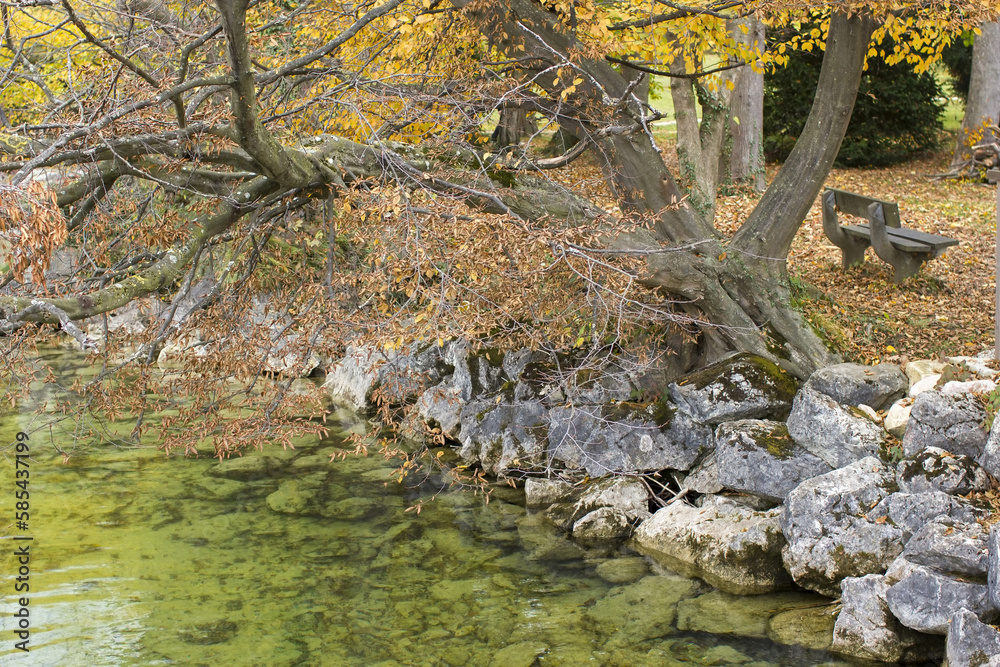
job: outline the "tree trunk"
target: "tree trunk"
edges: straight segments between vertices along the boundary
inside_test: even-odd
[[[762,193],[765,188],[763,149],[763,72],[757,72],[749,65],[739,70],[735,80],[735,87],[731,95],[726,137],[719,163],[718,183],[722,184],[747,185]],[[765,25],[761,22],[751,18],[734,21],[731,34],[762,51],[764,47]],[[746,25],[749,32],[744,35],[739,25]]]
[[[999,142],[997,133],[989,128],[997,125],[1000,118],[1000,23],[993,22],[981,25],[981,35],[977,36],[974,43],[970,86],[962,126],[958,134],[957,143],[951,166],[953,171],[964,174],[978,171],[978,167],[995,167],[999,156],[995,150],[989,150],[977,160],[973,146]]]
[[[500,117],[490,140],[494,147],[501,148],[518,144],[523,138],[531,136],[537,129],[534,124],[527,118],[527,113],[524,109],[503,107],[500,111]]]
[[[850,121],[862,74],[867,48],[877,23],[867,14],[848,15],[838,12],[832,15],[821,71],[813,104],[804,128],[788,158],[761,200],[733,239],[731,246],[743,254],[748,262],[770,266],[769,272],[782,280],[786,277],[786,259],[795,235],[819,193],[836,157]]]

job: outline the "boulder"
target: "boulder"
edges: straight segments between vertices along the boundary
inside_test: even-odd
[[[439,345],[435,343],[413,343],[405,353],[393,356],[378,368],[378,375],[371,391],[379,391],[384,401],[396,405],[407,403],[424,393],[427,388],[439,384],[443,378],[451,374],[455,368],[450,362],[449,348],[452,344]]]
[[[792,582],[782,566],[781,550],[784,543],[779,524],[779,510],[757,512],[720,498],[697,508],[678,501],[658,510],[637,529],[632,543],[637,549],[671,569],[699,577],[723,591],[739,595],[765,593],[788,587]]]
[[[710,451],[699,460],[682,482],[683,487],[700,494],[718,494],[724,489],[719,481],[718,468],[714,451]]]
[[[224,459],[207,470],[208,475],[241,481],[250,481],[269,477],[282,469],[283,463],[274,457],[263,455],[252,454],[244,456],[240,456]]]
[[[861,577],[868,574],[881,573],[903,549],[901,529],[884,520],[870,520],[866,514],[888,497],[895,487],[893,471],[878,459],[869,457],[850,465],[803,482],[788,495],[781,516],[781,527],[787,543],[783,553],[784,565],[800,586],[835,598],[840,592],[840,582],[847,577]]]
[[[567,530],[585,515],[601,508],[611,508],[623,516],[633,525],[649,517],[649,502],[650,494],[648,488],[638,479],[617,476],[599,480],[585,486],[574,487],[568,496],[549,506],[544,514],[556,525]]]
[[[934,360],[915,360],[907,363],[903,369],[911,386],[930,376],[935,376],[940,377],[947,366],[945,363]]]
[[[913,383],[910,387],[908,394],[908,398],[915,398],[919,395],[935,389],[942,376],[939,374],[935,374],[923,378],[917,382]]]
[[[684,412],[700,423],[712,424],[741,419],[783,418],[787,414],[796,390],[796,381],[772,362],[755,355],[741,354],[729,358],[683,378],[669,386],[670,397]]]
[[[890,407],[885,416],[883,422],[883,426],[890,434],[899,439],[903,438],[910,415],[912,409],[913,399],[905,398],[897,401]]]
[[[854,363],[843,363],[819,369],[808,379],[805,386],[833,398],[838,403],[854,406],[867,405],[878,411],[904,395],[909,385],[906,375],[896,365],[884,363],[872,367]]]
[[[335,402],[343,404],[355,410],[363,410],[370,407],[371,392],[378,378],[378,367],[387,360],[395,356],[394,352],[384,352],[369,346],[348,346],[344,357],[331,368],[323,386]]]
[[[947,632],[946,655],[948,667],[983,667],[1000,664],[1000,632],[995,628],[980,621],[975,613],[967,609],[960,609],[951,619]]]
[[[977,379],[979,380],[958,381],[954,380],[947,382],[940,388],[940,392],[945,395],[962,394],[983,394],[992,392],[997,386],[994,381],[986,379]]]
[[[995,370],[991,365],[995,365],[995,348],[989,348],[972,357],[968,356],[960,356],[950,357],[946,360],[952,364],[959,364],[963,365],[972,373],[978,377],[987,379],[995,377],[1000,371]]]
[[[585,515],[574,523],[572,527],[572,535],[575,540],[587,547],[610,545],[626,539],[631,535],[634,522],[630,517],[620,510],[609,507],[601,507]]]
[[[777,502],[782,502],[789,492],[803,481],[830,471],[829,465],[794,442],[783,423],[763,420],[741,420],[722,424],[717,428],[715,457],[718,483],[726,489],[755,495]]]
[[[816,595],[799,592],[787,592],[750,596],[738,596],[718,591],[711,591],[700,596],[681,601],[677,608],[677,627],[679,631],[705,632],[717,635],[729,634],[747,637],[765,638],[768,634],[768,623],[773,615],[792,609],[814,606],[818,603]]]
[[[895,526],[900,532],[901,539],[904,544],[929,521],[939,517],[972,523],[984,515],[984,511],[961,499],[940,492],[912,493],[892,493],[866,514],[867,521],[882,522]]]
[[[796,395],[787,423],[788,432],[795,442],[834,468],[839,468],[866,457],[876,455],[885,440],[885,431],[860,410],[842,406],[832,398],[806,386]]]
[[[780,612],[772,616],[767,622],[767,636],[775,643],[792,646],[800,646],[807,649],[827,651],[831,646],[836,616],[836,610],[826,605],[814,604],[814,606]]]
[[[574,495],[575,487],[567,481],[556,479],[527,478],[524,486],[526,507],[531,508],[546,508],[553,504],[567,501]]]
[[[1000,478],[1000,419],[994,419],[989,432],[981,454],[977,458],[977,462],[990,474],[997,478]]]
[[[908,560],[913,563],[930,568],[941,574],[980,582],[985,581],[987,573],[987,532],[980,524],[957,521],[947,518],[938,518],[926,524],[911,537],[900,557]]]
[[[886,597],[889,586],[882,575],[870,574],[863,577],[846,577],[841,584],[841,610],[834,625],[833,640],[830,649],[835,652],[857,658],[894,663],[901,661],[908,649],[917,642],[916,633],[900,624],[890,612]]]
[[[584,469],[592,478],[617,472],[639,472],[665,469],[688,470],[702,452],[713,447],[712,429],[696,422],[668,402],[659,401],[650,403],[620,403],[616,405],[556,407],[551,410],[551,426],[549,430],[549,447],[551,459],[571,468]]]
[[[433,428],[439,428],[443,435],[453,440],[458,440],[460,431],[462,410],[466,402],[462,397],[462,391],[448,381],[428,389],[421,394],[417,401],[416,407],[418,416]]]
[[[955,579],[918,565],[912,573],[890,587],[886,593],[886,600],[893,615],[904,625],[920,632],[943,635],[947,633],[950,619],[965,608],[978,616],[992,613],[993,609],[989,603],[985,585]]]
[[[916,493],[938,491],[951,495],[966,495],[972,492],[985,491],[989,488],[990,480],[985,470],[969,457],[959,454],[953,454],[937,447],[929,447],[900,462],[897,467],[897,477],[900,490],[909,493]]]
[[[995,609],[1000,610],[1000,531],[999,524],[994,524],[989,531],[988,540],[987,571],[988,593],[991,604]]]
[[[524,470],[542,469],[546,463],[546,446],[549,423],[548,409],[538,400],[511,404],[489,400],[474,400],[464,405],[461,413],[460,441],[462,445],[458,455],[467,462],[480,464],[486,472],[496,475],[502,475],[513,469]]]
[[[910,419],[903,440],[903,448],[906,456],[912,456],[930,446],[975,458],[982,454],[988,436],[981,425],[987,415],[982,405],[974,396],[967,394],[945,395],[938,391],[927,391],[917,397],[911,410]]]

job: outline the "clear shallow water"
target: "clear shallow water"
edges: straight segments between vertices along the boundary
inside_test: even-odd
[[[31,490],[31,652],[25,655],[13,647],[13,528],[7,526],[12,517],[13,468],[0,459],[0,581],[5,596],[0,611],[0,666],[220,665],[392,665],[529,667],[533,665],[812,665],[830,662],[828,654],[769,642],[769,619],[782,610],[811,609],[821,600],[799,594],[739,599],[722,596],[699,582],[649,570],[649,564],[634,555],[584,553],[523,510],[516,493],[505,493],[488,504],[466,492],[443,492],[418,515],[404,510],[439,489],[408,489],[385,481],[393,466],[377,457],[328,462],[346,432],[365,428],[358,418],[342,412],[331,438],[297,443],[295,451],[268,450],[275,473],[248,481],[213,476],[217,461],[207,457],[167,459],[154,450],[120,449],[106,444],[81,448],[66,466],[41,432],[32,437]],[[29,415],[0,416],[0,448],[29,425]]]

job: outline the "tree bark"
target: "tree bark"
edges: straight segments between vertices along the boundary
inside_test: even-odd
[[[765,191],[763,148],[763,72],[757,72],[749,65],[738,70],[735,81],[735,86],[730,99],[727,133],[719,163],[718,183],[723,184],[747,185],[759,192]],[[762,51],[764,47],[765,27],[762,22],[751,18],[734,21],[731,34]],[[739,25],[747,25],[748,34],[742,32]]]
[[[951,166],[953,171],[964,173],[977,170],[972,146],[1000,141],[996,132],[988,128],[997,125],[1000,120],[1000,23],[994,22],[981,25],[981,35],[976,37],[973,49],[971,80],[962,126],[959,132]],[[992,152],[993,164],[983,165],[989,167],[997,166],[996,160],[1000,155]]]

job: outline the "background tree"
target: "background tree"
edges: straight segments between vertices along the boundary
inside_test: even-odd
[[[685,57],[685,75],[701,78],[705,43],[727,44],[730,22],[757,13],[783,23],[798,17],[801,7],[711,4],[650,15],[647,5],[589,2],[318,2],[277,4],[227,0],[134,7],[62,0],[58,5],[20,6],[6,13],[4,93],[34,95],[32,102],[9,108],[3,151],[0,229],[10,246],[0,302],[0,323],[9,360],[37,324],[58,325],[88,347],[100,343],[107,366],[80,389],[99,412],[137,414],[137,436],[148,408],[170,406],[179,414],[164,427],[197,422],[177,443],[212,437],[222,453],[264,436],[293,415],[291,382],[260,383],[262,373],[304,373],[314,352],[336,355],[347,342],[372,342],[391,349],[416,338],[432,341],[458,335],[612,353],[632,338],[669,338],[682,370],[737,349],[764,354],[804,377],[830,354],[789,302],[785,262],[793,237],[818,193],[846,129],[872,35],[893,35],[899,59],[929,60],[935,36],[981,19],[987,9],[970,5],[952,13],[931,13],[927,8],[835,5],[816,36],[798,45],[826,49],[809,121],[784,166],[737,235],[724,240],[701,211],[687,205],[650,132],[659,117],[635,92],[642,79],[621,73],[622,54],[638,53],[643,39],[668,64]],[[564,127],[582,141],[563,155],[540,158],[527,143],[498,152],[481,146],[482,127],[494,110],[511,100],[546,125]],[[610,193],[585,182],[569,189],[549,174],[587,151],[596,156]],[[134,302],[159,313],[143,331],[121,337],[111,316]],[[180,372],[155,373],[151,366],[169,351],[185,359]],[[55,247],[73,250],[69,269],[45,274]],[[699,84],[708,92],[728,90],[726,68]],[[181,388],[197,402],[178,403]],[[732,44],[724,58],[742,53]]]
[[[954,174],[981,177],[980,170],[994,167],[1000,163],[1000,148],[997,125],[1000,120],[1000,23],[990,22],[981,26],[974,42],[968,92],[966,96],[966,108],[951,165],[951,169]]]

